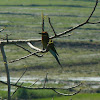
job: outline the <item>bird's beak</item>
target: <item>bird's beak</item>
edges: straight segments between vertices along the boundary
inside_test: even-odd
[[[41,34],[43,33],[39,33],[37,34]]]

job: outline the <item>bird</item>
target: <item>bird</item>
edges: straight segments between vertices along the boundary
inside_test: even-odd
[[[62,66],[58,58],[59,54],[57,52],[55,48],[55,46],[52,40],[53,39],[49,39],[49,41],[47,45],[47,49],[46,50],[48,51],[54,56],[58,63],[61,67],[62,69]]]
[[[52,40],[53,39],[49,39],[49,34],[48,33],[43,31],[42,33],[38,33],[42,35],[42,40],[43,50],[46,50],[48,53],[48,51],[54,56],[58,63],[61,67],[62,69],[62,66],[58,58],[59,55],[58,54],[55,48],[55,46]]]
[[[43,49],[44,51],[47,47],[47,45],[49,41],[49,34],[48,33],[43,31],[42,33],[38,33],[42,35],[42,41]]]

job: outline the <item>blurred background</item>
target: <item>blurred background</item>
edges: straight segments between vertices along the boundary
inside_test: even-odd
[[[87,96],[87,99],[85,98],[85,100],[99,100],[97,99],[100,98],[100,95],[96,94],[95,93],[100,93],[100,33],[99,35],[100,29],[100,24],[87,24],[71,32],[72,33],[74,33],[72,35],[68,37],[65,35],[62,37],[54,39],[53,40],[55,44],[56,49],[59,55],[59,59],[63,67],[63,71],[61,69],[54,57],[48,52],[49,53],[43,54],[43,58],[39,58],[35,56],[32,56],[23,60],[16,62],[12,63],[8,63],[12,82],[16,82],[27,66],[27,71],[22,79],[26,84],[27,85],[28,85],[36,81],[36,79],[39,79],[39,82],[37,82],[36,86],[42,86],[46,74],[48,71],[48,81],[47,86],[57,86],[62,87],[66,86],[67,87],[75,85],[81,82],[85,83],[81,86],[82,90],[79,96],[81,96],[81,100],[82,100]],[[56,33],[60,33],[82,23],[86,21],[86,20],[89,16],[95,4],[95,0],[0,0],[0,27],[1,29],[5,27],[7,28],[4,31],[0,33],[0,38],[4,38],[7,34],[11,34],[8,39],[37,39],[42,37],[37,33],[43,32],[42,31],[42,13],[44,14],[45,18],[45,31],[49,32],[49,36],[50,36],[54,35],[48,21],[48,17],[52,18],[51,19],[51,22],[55,29]],[[5,51],[7,56],[8,62],[10,61],[27,55],[28,53],[20,48],[15,46],[16,45],[6,45],[5,47]],[[3,64],[2,56],[0,53],[0,80],[2,80],[6,81],[6,79],[5,68]],[[100,5],[98,2],[98,5],[90,21],[95,22],[100,21]],[[3,93],[6,92],[6,88],[4,85],[0,85],[1,92],[0,96],[6,97],[6,94]],[[42,49],[42,45],[41,42],[33,42],[32,44],[37,47]],[[49,100],[54,96],[52,92],[49,92],[50,96],[44,97],[48,99],[45,100]],[[21,45],[33,52],[36,52],[31,49],[25,44]],[[64,100],[67,98],[63,97],[58,97],[56,94],[57,100],[61,100],[59,98],[63,99]],[[77,97],[71,97],[68,99],[72,98],[75,100],[80,100],[79,97],[75,96]],[[18,97],[18,92],[16,92],[15,97]],[[94,93],[91,97],[90,99],[90,93]],[[42,92],[36,96],[38,97]],[[86,96],[83,97],[83,93]],[[40,98],[44,98],[41,95]],[[74,91],[76,90],[72,90],[72,92]],[[12,91],[14,90],[13,88]],[[22,91],[24,90],[19,90]],[[25,97],[28,98],[30,97]],[[36,97],[31,97],[34,98]]]

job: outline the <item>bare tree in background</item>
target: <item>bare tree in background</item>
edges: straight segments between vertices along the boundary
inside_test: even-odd
[[[40,39],[36,39],[20,40],[9,40],[9,36],[7,35],[6,34],[6,38],[5,40],[1,40],[0,42],[0,46],[1,52],[3,59],[5,67],[7,78],[7,82],[1,81],[0,82],[8,86],[8,98],[6,99],[11,100],[11,98],[19,88],[38,90],[37,89],[39,90],[44,89],[52,90],[58,94],[61,95],[67,96],[71,96],[76,94],[80,92],[80,90],[75,92],[76,93],[68,94],[61,93],[57,90],[65,90],[75,88],[81,85],[83,83],[78,84],[75,86],[67,88],[60,88],[50,87],[46,87],[47,80],[48,78],[48,74],[46,74],[46,75],[43,87],[38,87],[36,88],[32,87],[38,80],[33,84],[29,86],[23,86],[23,81],[19,86],[18,84],[21,79],[24,75],[27,70],[28,69],[26,69],[16,83],[11,83],[10,80],[10,76],[8,64],[4,48],[4,46],[10,44],[8,45],[13,44],[19,47],[28,52],[29,52],[29,54],[23,57],[13,60],[12,60],[8,63],[12,63],[20,60],[25,59],[33,55],[39,57],[43,57],[43,54],[49,51],[45,50],[43,50],[38,48],[31,44],[31,42],[37,42],[42,40]],[[86,21],[72,28],[61,33],[59,33],[57,34],[54,29],[51,23],[51,21],[49,17],[48,19],[50,26],[52,29],[54,33],[54,35],[48,38],[52,39],[56,38],[61,37],[64,35],[69,36],[73,35],[68,32],[71,32],[76,29],[84,25],[89,24],[96,24],[100,23],[100,22],[90,22],[90,20],[93,15],[93,13],[94,13],[98,3],[98,0],[96,0],[95,6],[94,7],[92,11]],[[36,52],[32,52],[20,45],[21,44],[26,44],[31,48],[35,50],[36,50]],[[17,87],[15,91],[14,90],[13,94],[11,94],[11,86],[13,86]],[[42,27],[42,31],[44,31],[44,20],[43,18]],[[1,29],[0,32],[1,32],[5,29]],[[39,55],[39,53],[42,53],[42,55]]]

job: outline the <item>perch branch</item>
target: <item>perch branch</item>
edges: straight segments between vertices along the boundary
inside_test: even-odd
[[[8,44],[7,41],[8,40],[2,40],[1,39],[0,44],[4,45],[9,44],[16,44],[17,43],[22,44],[20,43],[24,44],[22,43],[33,42],[38,42],[42,40],[40,39],[29,39],[25,40],[9,40]]]
[[[96,24],[100,23],[100,22],[95,23],[91,22],[89,22],[89,21],[93,14],[97,6],[98,2],[98,0],[96,0],[95,6],[94,7],[92,11],[86,21],[76,26],[61,33],[56,34],[56,37],[55,35],[50,37],[50,39],[57,38],[66,34],[82,26],[86,24]],[[3,45],[7,44],[12,44],[21,43],[34,42],[38,42],[42,40],[40,39],[29,39],[27,40],[9,40],[9,43],[6,42],[8,41],[4,40],[0,41],[0,44],[4,44]],[[67,35],[70,36],[70,35],[71,34]]]
[[[40,51],[41,53],[42,49],[40,49],[34,46],[29,42],[27,42],[28,46],[32,48],[33,50]]]

